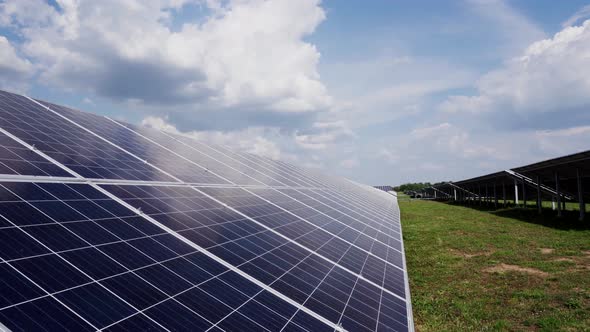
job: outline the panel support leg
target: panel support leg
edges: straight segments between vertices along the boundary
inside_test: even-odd
[[[502,183],[503,199],[503,207],[506,208],[507,204],[506,189],[504,180]]]
[[[498,207],[498,198],[496,188],[496,184],[494,181],[493,187],[494,203],[494,208],[497,209]]]
[[[482,186],[478,184],[478,188],[479,202],[480,207],[482,204],[481,187]]]
[[[578,192],[579,210],[580,212],[579,217],[579,221],[583,221],[585,217],[585,204],[583,195],[582,178],[581,170],[578,168],[576,169],[577,181]]]
[[[542,206],[541,187],[541,177],[537,175],[536,177],[537,187],[537,208],[538,214],[542,214]]]
[[[522,186],[522,190],[523,202],[523,207],[526,208],[527,208],[527,200],[526,191],[526,187],[524,179],[523,178],[521,182]]]
[[[561,195],[560,191],[559,174],[556,172],[554,172],[555,182],[556,193],[557,205],[557,213],[558,217],[561,217],[562,216],[562,212]]]
[[[518,187],[518,183],[516,179],[514,181],[514,192],[515,190],[514,198],[515,196],[514,202],[517,207],[519,204]]]

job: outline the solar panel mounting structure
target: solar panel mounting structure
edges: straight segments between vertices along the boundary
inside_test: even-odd
[[[398,205],[395,197],[377,189],[263,157],[197,141],[181,135],[152,130],[0,90],[0,330],[22,331],[85,330],[237,331],[414,331]]]

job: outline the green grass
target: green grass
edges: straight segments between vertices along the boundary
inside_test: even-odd
[[[550,210],[543,216],[537,216],[535,210],[509,209],[490,212],[462,206],[432,201],[409,200],[401,196],[400,205],[415,324],[417,331],[590,331],[590,227],[576,220],[577,214],[573,213],[568,220],[557,219]]]

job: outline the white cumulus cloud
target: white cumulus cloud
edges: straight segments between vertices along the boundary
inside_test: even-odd
[[[276,112],[302,112],[323,110],[330,106],[331,99],[321,81],[317,70],[320,54],[314,45],[304,40],[326,18],[318,0],[278,1],[251,0],[214,1],[164,0],[132,1],[109,0],[95,1],[57,0],[55,7],[42,0],[6,0],[0,7],[0,24],[13,30],[24,39],[19,47],[27,58],[40,67],[40,81],[46,84],[121,101],[131,101],[148,104],[193,104],[211,109],[222,108],[253,108]],[[174,16],[188,6],[195,6],[190,2],[197,2],[206,7],[206,18],[174,27]]]
[[[271,138],[279,138],[280,134],[277,128],[257,127],[250,127],[245,129],[233,131],[219,131],[215,130],[197,131],[181,132],[173,125],[169,123],[165,118],[151,116],[143,119],[141,125],[147,127],[172,133],[184,135],[207,143],[222,145],[238,151],[251,153],[275,159],[290,159],[286,156],[282,153],[278,141]]]
[[[450,112],[471,112],[475,113],[494,112],[513,112],[518,114],[562,112],[586,112],[590,102],[590,37],[590,19],[579,26],[567,27],[551,38],[538,41],[530,45],[522,55],[507,62],[503,67],[485,74],[477,83],[478,94],[473,96],[451,96],[441,106],[442,110]]]
[[[8,89],[18,90],[22,90],[27,83],[28,78],[34,73],[34,67],[28,60],[23,58],[18,55],[15,49],[5,36],[0,36],[0,87]]]

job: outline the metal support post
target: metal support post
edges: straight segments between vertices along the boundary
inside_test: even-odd
[[[502,184],[503,198],[503,203],[504,209],[507,205],[507,203],[506,190],[505,183],[503,180]]]
[[[481,188],[481,187],[480,183],[479,185],[478,183],[478,189],[479,203],[480,207],[482,204]]]
[[[516,179],[515,178],[514,183],[514,184],[515,197],[514,202],[517,207],[519,204],[518,187],[518,183]]]
[[[523,178],[521,182],[522,184],[522,189],[523,203],[523,207],[526,208],[527,206],[526,186],[525,183],[525,182]]]
[[[580,212],[579,217],[579,221],[583,221],[585,217],[585,204],[583,195],[582,178],[581,170],[578,168],[576,169],[577,181],[578,192],[579,210]]]
[[[494,208],[497,209],[498,207],[498,198],[496,188],[496,184],[494,181],[493,186],[494,203]]]
[[[538,214],[542,214],[542,206],[541,187],[541,178],[538,174],[536,177],[537,187],[537,206]]]
[[[555,182],[556,193],[558,217],[560,217],[562,216],[562,212],[561,195],[560,191],[559,174],[556,172],[554,172]]]

